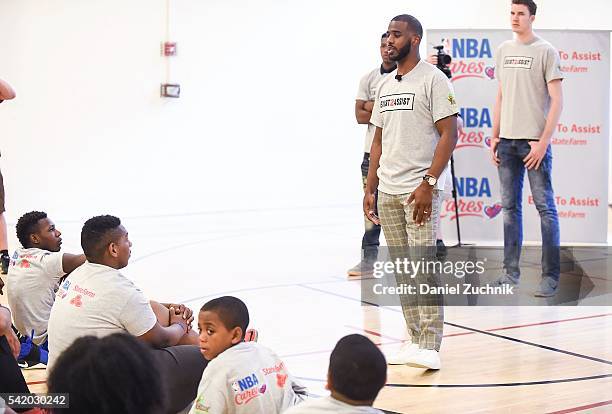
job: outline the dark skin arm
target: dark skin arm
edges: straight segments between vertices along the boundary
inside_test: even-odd
[[[379,219],[374,213],[375,209],[375,197],[378,185],[378,181],[377,172],[382,151],[382,129],[377,126],[374,136],[370,152],[370,161],[365,192],[363,203],[363,208],[365,216],[372,222],[377,225],[381,223]]]
[[[370,101],[356,100],[355,107],[355,116],[358,124],[368,124],[370,120],[372,113],[374,101]]]
[[[457,140],[457,125],[456,114],[439,120],[435,124],[437,130],[440,136],[440,139],[434,153],[432,163],[426,174],[439,178],[441,174],[446,167],[454,150]],[[419,225],[423,225],[425,221],[430,219],[433,194],[433,187],[423,181],[411,195],[408,199],[408,204],[415,202],[413,213],[413,220]]]
[[[170,310],[170,326],[166,327],[162,327],[158,322],[147,332],[139,337],[138,338],[156,348],[163,348],[176,345],[187,332],[187,324],[181,314],[177,314],[175,308],[171,307]]]
[[[86,259],[84,254],[78,255],[68,253],[64,253],[62,257],[62,268],[64,272],[68,274],[84,263]]]

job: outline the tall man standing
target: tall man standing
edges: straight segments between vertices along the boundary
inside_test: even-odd
[[[542,279],[536,297],[550,297],[556,294],[560,273],[560,247],[559,224],[551,178],[552,168],[551,135],[559,120],[563,103],[561,82],[563,78],[558,53],[552,45],[534,34],[532,27],[537,8],[533,0],[512,0],[510,17],[515,39],[504,42],[498,49],[496,57],[496,74],[499,80],[498,92],[494,109],[493,136],[491,148],[493,161],[498,167],[501,186],[504,228],[504,274],[496,283],[518,285],[520,274],[519,263],[522,244],[522,187],[525,168],[527,172],[535,205],[540,215],[542,239]]]
[[[444,74],[434,66],[420,59],[419,48],[423,32],[420,22],[411,15],[399,15],[392,19],[388,28],[389,36],[387,40],[390,58],[397,62],[397,69],[380,83],[375,102],[371,122],[376,128],[371,151],[370,166],[364,199],[364,213],[374,224],[381,224],[387,242],[392,252],[435,248],[437,219],[440,212],[440,193],[444,188],[445,171],[457,140],[457,105],[451,84]],[[387,358],[388,363],[436,369],[440,368],[439,350],[441,345],[443,326],[442,297],[424,298],[417,295],[401,294],[400,299],[411,341],[404,344],[398,354]],[[398,284],[410,283],[410,276],[397,272],[396,277]],[[375,200],[377,189],[378,193],[378,218],[375,213]]]
[[[387,43],[385,43],[389,34],[385,32],[381,37],[380,48],[380,53],[382,61],[381,65],[363,76],[360,82],[355,104],[355,116],[358,124],[367,124],[367,129],[365,138],[364,155],[361,167],[363,187],[365,189],[369,167],[370,151],[376,127],[370,123],[371,116],[377,89],[380,82],[384,77],[396,69],[396,63],[389,58]],[[362,239],[361,252],[362,259],[357,265],[347,271],[349,276],[361,276],[363,270],[368,271],[374,261],[376,260],[379,246],[380,225],[375,224],[365,218],[364,223],[365,231]]]

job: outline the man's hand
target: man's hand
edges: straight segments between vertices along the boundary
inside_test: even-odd
[[[377,225],[379,225],[380,221],[379,217],[375,213],[375,193],[365,193],[363,201],[363,209],[364,213],[368,220]]]
[[[433,194],[433,187],[424,181],[423,181],[409,197],[407,201],[408,205],[415,201],[413,212],[413,219],[416,224],[420,226],[424,225],[425,221],[429,221],[431,218],[431,214]]]
[[[548,146],[549,145],[541,140],[539,141],[529,141],[529,145],[532,147],[529,153],[523,160],[527,169],[530,170],[534,168],[537,170],[539,167],[546,153]]]
[[[492,162],[495,166],[499,166],[500,162],[500,160],[498,157],[497,152],[497,148],[501,139],[498,137],[491,137],[491,147],[490,151],[492,160]]]
[[[194,319],[192,310],[184,305],[185,304],[170,304],[170,308],[171,307],[174,309],[175,315],[180,315],[187,324],[189,330],[191,329],[191,325]],[[171,320],[173,315],[171,315],[170,314]]]
[[[426,58],[426,61],[434,66],[438,64],[438,58],[436,54],[432,55],[431,55]]]

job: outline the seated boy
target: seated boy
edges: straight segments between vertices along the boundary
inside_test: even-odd
[[[198,321],[201,354],[210,362],[204,372],[198,390],[197,397],[189,413],[235,414],[252,413],[271,414],[280,413],[302,400],[306,394],[305,388],[298,384],[287,370],[284,363],[270,350],[254,342],[243,342],[249,321],[249,314],[246,305],[239,299],[228,295],[208,301],[200,310]]]
[[[19,356],[20,366],[25,367],[41,362],[46,364],[48,319],[61,278],[85,262],[85,256],[60,252],[62,241],[61,233],[45,212],[31,211],[19,218],[16,225],[17,236],[22,246],[16,250],[8,272],[7,282],[8,302],[13,313],[14,323],[22,337],[22,351]]]
[[[198,347],[198,336],[191,328],[193,317],[190,309],[181,304],[161,304],[147,299],[142,291],[119,271],[128,265],[132,246],[127,231],[119,218],[108,215],[92,217],[84,223],[81,233],[81,245],[88,261],[72,272],[59,288],[49,317],[48,328],[49,350],[49,368],[53,367],[55,360],[80,336],[106,337],[114,333],[128,333],[135,336],[155,349],[153,353],[161,373],[169,402],[168,411],[176,413],[188,407],[196,396],[197,386],[207,362],[202,356]]]
[[[381,351],[365,336],[354,334],[343,337],[336,345],[330,356],[330,362],[327,377],[327,388],[332,392],[330,396],[317,399],[312,399],[287,410],[285,414],[321,414],[325,413],[344,414],[360,413],[369,414],[383,414],[383,412],[371,407],[380,390],[385,385],[387,367],[385,359]]]

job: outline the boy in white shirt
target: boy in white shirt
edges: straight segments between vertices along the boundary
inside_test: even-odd
[[[287,410],[285,414],[384,414],[380,410],[373,408],[372,405],[380,390],[386,384],[386,361],[381,351],[366,337],[358,334],[351,334],[340,339],[331,354],[327,378],[327,387],[332,395],[323,398],[312,399]]]
[[[197,397],[191,409],[190,414],[208,413],[213,414],[248,414],[252,413],[271,414],[280,413],[302,400],[306,394],[305,388],[298,384],[287,370],[285,365],[274,352],[265,347],[254,342],[243,342],[249,321],[249,314],[246,305],[239,299],[228,295],[208,301],[200,310],[198,321],[201,354],[210,362],[204,372],[198,388]]]
[[[39,362],[47,363],[47,333],[49,317],[61,279],[86,261],[84,254],[60,253],[62,241],[61,233],[45,212],[31,211],[20,217],[16,225],[17,237],[22,246],[15,251],[8,271],[7,282],[8,302],[12,312],[15,325],[21,335],[22,351],[19,356],[20,367],[32,366]]]

